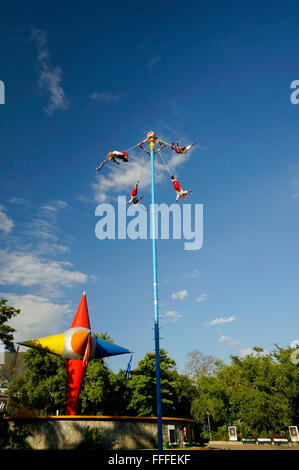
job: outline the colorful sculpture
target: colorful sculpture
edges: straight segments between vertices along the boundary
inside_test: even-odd
[[[127,349],[105,340],[98,338],[95,334],[91,332],[85,291],[84,292],[70,329],[64,333],[23,342],[18,344],[61,356],[66,362],[67,386],[66,415],[77,415],[78,411],[78,403],[81,386],[87,367],[89,361],[115,355],[125,354],[132,352]]]

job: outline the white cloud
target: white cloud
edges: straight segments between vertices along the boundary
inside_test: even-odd
[[[233,338],[229,336],[226,336],[222,335],[218,340],[218,342],[222,345],[232,348],[239,344],[240,342],[240,340],[233,340]]]
[[[109,92],[94,92],[90,95],[90,99],[95,100],[103,104],[110,104],[118,102],[120,100],[126,96],[126,93],[121,94],[117,94]]]
[[[40,255],[48,255],[53,254],[51,255],[64,254],[70,252],[70,248],[67,246],[56,243],[47,243],[49,242],[42,240],[44,241],[42,241],[36,245],[36,252]]]
[[[49,56],[47,34],[43,31],[32,27],[32,36],[35,41],[37,48],[37,57],[40,67],[39,86],[49,94],[49,101],[47,107],[43,109],[47,114],[52,115],[55,111],[65,109],[67,108],[67,102],[64,91],[61,85],[62,75],[62,71],[60,67],[51,67],[49,64]]]
[[[4,231],[5,233],[9,233],[12,229],[14,225],[13,221],[7,216],[5,212],[5,208],[1,205],[0,206],[0,230]]]
[[[187,278],[195,278],[199,276],[199,270],[195,269],[192,273],[188,274],[189,273],[184,273],[182,277]]]
[[[233,316],[229,316],[231,317],[223,318],[216,318],[210,322],[209,321],[208,325],[212,325],[219,324],[227,323],[231,322],[235,320],[235,317]]]
[[[9,202],[13,204],[17,204],[22,205],[26,203],[26,200],[22,198],[16,197],[12,197],[14,198],[11,198]]]
[[[184,298],[188,296],[188,291],[186,290],[183,290],[176,292],[171,295],[172,299],[179,300],[184,300]]]
[[[56,234],[56,228],[55,219],[51,217],[51,220],[47,220],[42,218],[35,218],[26,224],[26,229],[29,235],[41,241],[45,240],[49,242],[50,241],[55,242],[59,239]],[[51,214],[52,215],[53,211]]]
[[[69,205],[64,201],[56,200],[49,204],[47,204],[43,206],[42,207],[43,210],[51,212],[55,212],[60,209],[64,209]]]
[[[27,254],[15,252],[0,251],[0,283],[4,285],[10,285],[17,284],[25,287],[27,286],[40,285],[51,288],[55,286],[61,286],[70,287],[77,283],[85,283],[89,279],[87,275],[77,271],[66,269],[64,267],[65,263],[58,261],[50,261],[46,259],[42,259],[33,254]]]
[[[41,62],[45,61],[49,59],[49,54],[47,46],[48,41],[47,37],[47,33],[43,31],[33,27],[32,30],[32,36],[36,43],[36,45],[38,53],[38,61]]]
[[[54,242],[54,243],[58,241],[58,233],[59,235],[59,239],[61,239],[57,225],[57,217],[56,219],[57,211],[64,209],[69,205],[64,201],[54,201],[47,204],[42,205],[38,215],[27,223],[25,227],[27,232],[31,238],[33,237],[37,238],[40,243],[45,241],[48,242]]]
[[[29,292],[51,298],[63,295],[63,289],[86,283],[90,279],[88,275],[75,269],[73,265],[67,261],[62,261],[60,257],[70,252],[72,236],[65,237],[63,232],[59,228],[57,222],[57,210],[67,208],[67,202],[60,200],[55,200],[43,205],[38,204],[38,215],[31,220],[32,212],[37,208],[33,206],[22,224],[22,230],[16,230],[15,236],[6,239],[6,248],[0,249],[0,284],[5,285],[29,288],[35,287],[34,293],[31,288]]]
[[[269,353],[268,352],[264,350],[260,352],[258,352],[252,348],[245,348],[247,349],[242,349],[241,352],[242,357],[250,356],[259,357],[265,356]]]
[[[69,246],[73,237],[71,236],[65,236],[64,232],[59,228],[57,216],[60,210],[65,210],[68,206],[67,202],[60,200],[55,200],[40,204],[35,204],[28,201],[12,198],[9,202],[19,204],[18,210],[22,212],[22,224],[17,227],[19,230],[14,231],[14,237],[6,240],[9,245],[20,251],[41,254],[46,254],[65,253],[69,251]],[[1,221],[1,211],[2,207],[0,204],[0,223]],[[8,228],[14,222],[10,221]]]
[[[155,65],[159,63],[161,59],[161,56],[155,56],[151,58],[147,63],[145,67],[147,69],[152,69]]]
[[[90,281],[94,283],[98,282],[99,280],[99,276],[97,275],[91,274],[89,277]]]
[[[290,345],[291,348],[297,348],[295,347],[299,346],[299,340],[293,340]]]
[[[49,101],[48,106],[44,109],[47,114],[51,115],[57,110],[62,110],[67,108],[67,103],[64,91],[60,84],[62,77],[62,71],[60,67],[56,67],[51,69],[44,63],[43,69],[40,75],[39,81],[39,85],[41,89],[46,89],[49,93]]]
[[[85,203],[92,203],[92,204],[94,203],[94,199],[85,195],[81,194],[80,194],[75,198],[78,200]]]
[[[210,295],[204,292],[202,292],[199,297],[196,298],[196,301],[199,302],[205,301],[209,299],[210,297]]]
[[[176,322],[181,318],[182,318],[182,315],[179,314],[175,311],[167,311],[165,315],[161,315],[163,319],[163,317],[171,321]]]
[[[10,325],[17,330],[14,335],[16,342],[34,339],[39,337],[48,336],[65,331],[69,326],[66,318],[72,311],[70,304],[62,304],[54,303],[47,299],[47,298],[34,295],[23,295],[7,293],[0,293],[4,298],[8,299],[8,303],[21,310],[20,314],[18,315],[9,322]]]

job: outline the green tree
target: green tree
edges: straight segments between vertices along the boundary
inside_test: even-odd
[[[137,368],[132,371],[132,376],[129,382],[129,386],[132,394],[130,403],[128,408],[133,411],[139,416],[156,416],[156,366],[154,353],[147,353],[143,360],[139,361]],[[175,413],[174,404],[176,389],[176,364],[174,360],[169,357],[164,349],[160,349],[160,365],[161,387],[161,395],[163,416],[171,416]]]
[[[233,355],[231,368],[224,367],[219,373],[218,377],[226,386],[226,392],[232,419],[239,420],[256,432],[277,432],[282,427],[286,426],[290,418],[288,397],[284,394],[280,384],[280,377],[283,372],[278,362],[274,360],[273,355],[264,353],[261,349],[255,349],[253,353],[242,358]]]
[[[56,410],[65,407],[66,393],[66,374],[64,361],[59,357],[40,351],[31,349],[25,352],[23,356],[26,369],[23,376],[14,378],[11,383],[8,390],[9,397],[8,404],[9,408],[12,413],[16,411],[19,406],[39,410],[43,414],[49,415],[54,414]]]
[[[131,390],[129,386],[129,382],[124,378],[125,371],[121,369],[117,374],[112,373],[114,372],[109,371],[109,399],[107,403],[106,412],[107,414],[112,415],[124,416],[133,414],[132,410],[128,409],[131,399]]]
[[[8,325],[6,323],[20,313],[20,309],[16,309],[12,306],[7,305],[7,300],[1,297],[0,302],[0,340],[4,344],[6,349],[11,352],[15,352],[15,348],[13,342],[14,342],[14,338],[13,334],[16,330]]]
[[[211,422],[218,426],[222,425],[228,417],[227,408],[227,399],[223,383],[216,377],[209,377],[202,375],[198,381],[197,386],[197,397],[192,401],[191,412],[192,416],[200,423],[205,423],[207,418],[207,413],[209,413]]]
[[[96,334],[96,336],[100,339],[102,339],[108,341],[112,343],[114,343],[114,341],[112,337],[106,332],[103,333]]]
[[[197,382],[198,396],[192,403],[192,414],[197,421],[205,423],[205,412],[209,412],[213,425],[217,427],[239,423],[240,427],[258,434],[271,434],[276,433],[290,424],[295,419],[298,408],[298,369],[290,361],[291,350],[277,347],[273,354],[267,354],[260,348],[253,348],[252,354],[242,357],[232,356],[230,366],[219,362],[215,377],[200,377]]]
[[[298,423],[299,419],[299,365],[292,361],[292,354],[298,347],[298,345],[293,347],[282,348],[275,344],[274,350],[272,354],[275,359],[279,364],[278,373],[276,379],[277,386],[281,392],[283,394],[288,397],[290,412],[292,419],[293,423]]]
[[[174,378],[175,376],[175,388],[176,392],[173,401],[174,408],[173,413],[175,417],[191,418],[191,406],[193,401],[197,396],[197,389],[187,375],[181,375],[176,372]]]
[[[80,396],[83,414],[97,414],[101,415],[105,413],[109,399],[110,389],[109,370],[103,362],[98,360],[94,360],[89,363],[84,379]]]
[[[123,378],[125,373],[122,369],[116,374],[110,370],[108,368],[104,363],[98,360],[93,360],[88,366],[80,395],[83,413],[87,414],[106,415],[117,415],[119,416],[131,414],[128,408],[131,398],[131,391],[128,385],[128,381]]]
[[[8,388],[8,402],[7,406],[6,413],[11,416],[15,415],[18,409],[23,408],[29,408],[29,400],[27,395],[26,384],[25,378],[23,376],[19,376],[14,378],[11,382]]]

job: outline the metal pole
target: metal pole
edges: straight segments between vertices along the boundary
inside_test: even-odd
[[[154,306],[154,320],[155,342],[156,373],[156,393],[157,415],[158,441],[158,450],[163,450],[162,418],[161,392],[160,373],[160,358],[159,335],[158,299],[157,272],[156,240],[155,213],[156,212],[155,203],[155,186],[154,163],[154,139],[149,139],[151,158],[151,197],[152,201],[151,208],[151,231],[152,245],[153,267],[153,284]]]

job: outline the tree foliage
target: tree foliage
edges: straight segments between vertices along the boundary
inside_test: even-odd
[[[154,353],[147,353],[143,359],[139,361],[138,366],[132,373],[132,378],[129,383],[132,394],[129,409],[134,410],[137,416],[156,416],[157,412],[156,399],[156,361]],[[182,407],[186,405],[186,413],[190,412],[191,398],[187,406],[188,397],[190,394],[190,388],[188,396],[188,388],[185,388],[186,384],[190,387],[191,385],[187,377],[183,378],[179,380],[175,361],[169,357],[164,349],[160,349],[160,371],[161,393],[162,408],[164,416],[175,416],[177,407],[182,411]]]
[[[57,409],[64,409],[65,405],[66,385],[66,374],[64,361],[60,357],[31,349],[25,352],[23,356],[25,367],[25,371],[23,376],[14,378],[11,383],[8,390],[8,412],[14,414],[18,408],[26,408],[39,410],[43,414],[50,415],[55,413]]]
[[[83,414],[94,414],[94,413],[102,415],[105,411],[107,402],[109,399],[109,393],[106,392],[110,389],[109,371],[103,362],[97,360],[89,363],[85,376],[80,396]]]
[[[202,425],[206,423],[208,413],[212,430],[219,429],[224,436],[228,425],[236,425],[243,436],[248,437],[254,433],[260,436],[269,435],[298,422],[299,386],[299,367],[291,361],[292,348],[285,349],[276,345],[274,350],[270,355],[259,348],[254,348],[252,354],[244,357],[232,356],[229,366],[220,361],[213,362],[213,369],[200,369],[196,379],[178,373],[175,362],[163,348],[160,352],[162,409],[163,416],[193,417]],[[103,361],[93,360],[88,366],[80,396],[83,414],[156,416],[156,362],[154,353],[147,353],[132,372],[131,379],[125,381],[123,369],[114,374]],[[39,410],[44,414],[53,414],[57,409],[64,410],[66,397],[66,377],[64,361],[58,357],[34,350],[30,350],[22,355],[25,366],[24,374],[13,379],[9,387],[8,413],[13,413],[16,409],[24,407]]]
[[[197,382],[198,396],[192,403],[192,414],[197,421],[205,423],[205,416],[208,411],[212,422],[217,427],[229,424],[239,423],[243,428],[256,433],[274,433],[289,425],[298,418],[298,393],[299,389],[298,376],[298,367],[290,362],[291,349],[278,348],[271,354],[266,354],[260,349],[256,348],[251,355],[244,357],[233,356],[231,365],[219,364],[215,377],[200,377]]]
[[[199,351],[200,350],[195,349],[187,353],[186,358],[185,370],[187,375],[189,376],[192,381],[196,383],[200,378],[202,376],[215,376],[216,365],[219,360],[214,356],[206,355]]]
[[[175,374],[175,394],[173,404],[173,409],[172,416],[184,418],[191,418],[191,407],[192,401],[196,398],[197,394],[197,390],[193,383],[187,375],[180,375],[177,371]]]
[[[14,342],[14,338],[13,334],[16,330],[5,323],[20,313],[20,309],[16,309],[12,306],[7,305],[7,300],[1,297],[0,302],[0,340],[4,345],[7,350],[11,352],[15,352],[15,348],[13,342]]]

